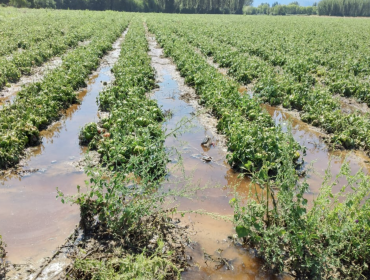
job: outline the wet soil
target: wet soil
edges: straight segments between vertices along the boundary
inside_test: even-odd
[[[341,103],[341,111],[346,114],[351,114],[356,112],[361,114],[365,114],[370,113],[370,109],[366,103],[360,103],[353,98],[345,97],[339,95],[335,95],[335,97],[338,97]]]
[[[120,46],[124,39],[125,32],[113,45],[113,50],[109,52],[102,58],[100,66],[88,79],[88,87],[81,90],[77,95],[82,104],[75,104],[65,111],[60,121],[54,123],[41,133],[43,139],[42,144],[28,150],[27,155],[15,169],[4,171],[0,178],[0,231],[7,246],[7,262],[19,264],[26,264],[37,267],[43,262],[43,258],[51,256],[54,249],[58,247],[73,230],[79,219],[79,211],[77,207],[63,204],[57,198],[56,186],[67,195],[75,194],[77,185],[84,186],[84,181],[88,178],[81,170],[81,164],[76,167],[76,161],[85,157],[86,150],[79,145],[78,135],[82,126],[89,122],[97,121],[99,116],[96,98],[106,83],[110,83],[113,78],[111,68],[118,58],[120,53]]]
[[[286,109],[281,106],[271,106],[267,104],[261,104],[264,108],[271,116],[277,125],[281,125],[286,132],[291,124],[291,129],[294,139],[300,144],[306,148],[306,153],[303,157],[305,163],[304,167],[313,171],[307,173],[306,179],[310,186],[310,192],[306,195],[310,202],[317,196],[325,175],[325,171],[330,167],[331,174],[334,176],[339,173],[340,168],[344,162],[348,161],[353,175],[362,169],[368,175],[370,171],[370,158],[365,152],[356,150],[333,150],[327,140],[329,136],[321,129],[313,126],[301,121],[298,111],[291,111]],[[355,111],[365,113],[370,111],[366,104],[361,104],[352,99],[345,98],[341,98],[342,106],[353,112]],[[253,83],[239,87],[239,92],[247,94],[253,98]],[[219,69],[217,63],[214,63],[212,57],[207,57],[207,62],[212,66],[219,70],[221,74],[225,75],[225,68]],[[339,183],[345,183],[344,178]],[[339,191],[340,187],[338,185],[338,189],[333,191]]]
[[[217,134],[215,126],[217,121],[201,107],[197,103],[197,98],[192,88],[186,86],[183,79],[170,59],[163,57],[163,50],[159,48],[153,35],[148,35],[152,64],[156,71],[159,88],[155,90],[152,97],[157,101],[163,111],[171,110],[173,114],[171,118],[165,122],[164,127],[167,131],[173,130],[184,117],[188,119],[188,129],[176,137],[169,136],[165,143],[169,151],[175,149],[180,152],[184,170],[175,169],[179,159],[174,156],[169,166],[170,175],[166,184],[168,188],[185,188],[190,185],[209,186],[206,190],[199,191],[196,199],[178,198],[178,211],[185,211],[180,224],[189,226],[191,243],[187,248],[187,252],[191,258],[191,267],[181,275],[183,279],[275,279],[275,276],[266,274],[261,270],[262,262],[253,252],[232,241],[235,233],[233,225],[230,221],[233,210],[229,205],[229,201],[233,196],[234,187],[242,194],[249,191],[249,179],[237,179],[238,173],[234,172],[226,162],[225,136]],[[201,142],[206,136],[210,137],[213,144],[209,147],[201,146]],[[215,219],[208,215],[199,214],[200,212],[217,213],[225,217],[219,219]],[[204,161],[205,156],[210,157],[212,161]],[[187,184],[182,183],[182,179],[187,180]]]
[[[160,88],[154,93],[154,97],[164,110],[169,110],[173,111],[173,116],[165,125],[166,129],[173,129],[184,116],[191,118],[191,129],[177,138],[168,138],[165,144],[169,147],[175,147],[182,152],[182,158],[186,175],[191,177],[194,184],[214,186],[221,186],[221,188],[213,188],[199,192],[197,200],[178,199],[180,209],[186,212],[182,223],[187,223],[192,231],[193,246],[189,246],[189,255],[192,256],[194,266],[183,274],[184,279],[269,279],[275,277],[261,271],[262,261],[255,256],[254,252],[243,247],[232,241],[232,237],[235,233],[231,223],[227,219],[234,213],[227,202],[232,198],[234,188],[241,194],[247,195],[249,188],[249,179],[238,179],[237,174],[227,164],[225,158],[226,154],[225,137],[217,134],[216,128],[217,120],[205,111],[198,103],[193,89],[186,86],[171,60],[163,57],[162,50],[157,46],[153,37],[149,35],[150,51]],[[305,167],[313,170],[305,178],[310,186],[310,191],[306,195],[311,204],[318,193],[325,174],[325,170],[330,166],[330,173],[336,175],[344,162],[349,160],[352,175],[362,169],[369,174],[370,166],[370,159],[363,153],[359,151],[333,151],[326,142],[327,135],[320,130],[301,121],[298,112],[288,111],[282,108],[263,105],[277,125],[281,125],[286,132],[291,124],[294,139],[307,148],[307,152],[304,157]],[[220,219],[216,220],[206,215],[197,214],[199,208],[202,212],[217,213],[224,216],[226,220]],[[210,136],[215,145],[205,149],[200,144],[206,135]],[[182,176],[179,172],[172,172],[168,184],[172,189],[177,180]],[[224,264],[220,266],[209,260],[224,257],[229,260],[229,265]],[[239,92],[253,96],[252,86],[241,86]],[[211,157],[211,162],[203,161],[204,156]],[[209,64],[217,68],[217,64],[208,59]],[[174,157],[173,166],[179,161]],[[225,74],[225,68],[220,72]],[[344,180],[338,184],[338,188]]]
[[[62,57],[54,57],[40,66],[32,68],[31,75],[26,75],[22,76],[18,82],[14,83],[10,83],[10,87],[4,87],[0,92],[0,109],[4,104],[13,102],[16,95],[21,89],[30,84],[41,81],[49,72],[61,66],[62,64]],[[86,40],[87,41],[80,42],[78,46],[86,46],[92,41]],[[75,50],[73,49],[69,49],[66,53]]]

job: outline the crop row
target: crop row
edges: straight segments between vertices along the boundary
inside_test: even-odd
[[[15,99],[13,104],[4,106],[0,113],[0,167],[5,168],[18,162],[23,151],[27,146],[39,143],[39,131],[44,128],[53,121],[59,118],[61,109],[69,108],[70,104],[78,102],[76,92],[80,87],[87,86],[85,81],[90,73],[99,66],[100,58],[112,47],[112,43],[119,37],[128,24],[128,18],[124,17],[120,17],[112,21],[110,25],[95,29],[95,34],[88,46],[81,46],[64,56],[62,65],[48,74],[43,81],[32,84],[20,91]]]
[[[109,116],[100,120],[98,124],[90,123],[83,128],[80,134],[80,140],[88,144],[91,149],[96,149],[101,154],[103,162],[110,166],[120,166],[120,172],[133,173],[141,178],[148,177],[150,173],[155,177],[163,175],[167,161],[163,144],[163,132],[160,124],[164,117],[155,100],[147,99],[146,93],[155,87],[155,79],[154,70],[151,66],[151,59],[148,54],[148,46],[142,21],[135,19],[131,22],[129,30],[122,45],[121,55],[118,61],[112,69],[115,77],[115,83],[99,94],[99,106],[102,111],[109,112]]]
[[[181,21],[181,25],[186,26],[209,37],[233,46],[241,52],[258,57],[272,65],[279,67],[299,80],[303,76],[309,76],[320,83],[328,85],[328,89],[331,93],[354,97],[360,101],[370,104],[369,94],[370,90],[369,80],[370,76],[370,54],[368,46],[368,36],[366,31],[369,27],[366,21],[349,22],[337,19],[334,26],[332,20],[308,19],[287,19],[280,18],[262,22],[256,17],[247,21],[239,20],[222,21],[222,25],[216,20],[211,18],[201,19],[189,16]],[[325,28],[317,24],[323,24]]]
[[[269,114],[262,109],[259,102],[246,95],[241,95],[238,90],[241,85],[225,77],[207,63],[205,59],[199,54],[195,52],[193,47],[183,38],[179,37],[172,33],[166,22],[162,23],[153,17],[148,22],[148,26],[151,32],[155,34],[159,43],[164,49],[165,54],[173,59],[182,76],[184,76],[186,83],[195,88],[197,94],[200,97],[199,102],[209,108],[212,112],[219,120],[217,127],[219,131],[227,136],[229,153],[228,160],[231,165],[248,170],[257,169],[261,167],[264,162],[268,162],[271,173],[275,173],[279,170],[281,151],[285,145],[289,145],[290,157],[293,162],[299,158],[299,151],[301,147],[294,141],[291,135],[283,133],[280,126],[275,126],[273,121]]]
[[[254,87],[255,95],[264,101],[274,105],[282,104],[284,107],[296,109],[300,111],[301,120],[322,128],[327,132],[333,134],[331,141],[347,148],[362,148],[368,150],[370,149],[370,123],[368,117],[357,113],[343,114],[340,109],[341,105],[338,99],[334,98],[327,88],[319,85],[314,86],[314,80],[308,75],[301,77],[299,82],[296,77],[289,73],[276,71],[276,69],[267,62],[256,57],[245,54],[227,44],[220,42],[216,37],[213,41],[208,37],[202,34],[202,29],[198,29],[191,27],[187,29],[185,25],[177,26],[173,29],[179,36],[183,36],[193,45],[199,48],[204,55],[210,56],[223,67],[229,67],[228,73],[238,81],[247,84],[254,80],[256,84]]]
[[[60,35],[64,32],[68,32],[70,27],[76,23],[73,16],[72,17],[65,12],[47,12],[39,10],[29,10],[21,12],[19,10],[10,8],[5,9],[0,7],[0,15],[1,19],[0,24],[0,56],[8,55],[19,49],[25,50],[31,47],[32,45],[37,44],[52,37]],[[79,16],[83,16],[82,12]]]
[[[87,11],[56,11],[51,10],[47,11],[43,10],[25,10],[21,11],[17,9],[7,8],[6,9],[0,8],[0,15],[1,19],[0,24],[0,57],[10,55],[15,52],[27,50],[45,41],[50,41],[51,38],[59,39],[58,37],[76,35],[90,24],[94,23],[98,20],[105,20],[113,13],[103,13]]]
[[[363,102],[370,102],[369,97],[370,52],[368,46],[368,36],[366,31],[369,27],[366,21],[347,22],[342,20],[327,20],[320,23],[324,26],[319,26],[320,20],[305,19],[297,21],[290,19],[275,20],[274,24],[265,22],[246,29],[245,21],[221,26],[217,23],[205,29],[202,21],[198,23],[204,33],[236,47],[241,51],[259,57],[275,66],[280,66],[286,71],[296,76],[311,75],[315,77],[320,76],[320,80],[329,85],[329,90],[333,93],[356,97]],[[296,28],[298,23],[301,28]]]
[[[104,13],[92,14],[81,11],[81,16],[77,17],[67,16],[57,24],[54,23],[55,17],[51,17],[40,13],[39,17],[41,22],[35,23],[35,27],[29,28],[26,26],[22,26],[17,30],[17,34],[24,35],[25,38],[20,39],[18,36],[4,38],[4,34],[0,34],[0,38],[4,41],[2,45],[10,44],[9,40],[18,45],[20,51],[16,50],[7,57],[4,56],[0,58],[0,89],[9,82],[16,82],[20,79],[21,75],[27,75],[31,73],[32,67],[40,65],[54,56],[62,54],[69,48],[77,46],[80,41],[87,40],[93,36],[96,29],[112,24],[113,13]]]
[[[250,47],[246,41],[242,30],[237,30],[237,32],[230,33],[228,29],[213,29],[207,32],[209,36],[233,46],[239,51],[250,55],[259,57],[273,66],[278,66],[293,77],[295,81],[299,82],[303,79],[309,79],[319,84],[327,85],[327,90],[333,94],[339,94],[346,97],[353,97],[362,102],[370,104],[370,86],[369,82],[370,68],[370,55],[364,42],[362,48],[356,47],[348,47],[348,43],[341,46],[335,45],[328,46],[324,44],[325,50],[316,52],[304,45],[298,45],[297,43],[290,47],[291,51],[285,51],[280,47],[282,44],[277,43],[277,37],[272,37],[275,43],[274,48],[261,42],[258,46]],[[328,42],[338,41],[339,37],[334,37]],[[353,35],[346,40],[354,40]],[[327,34],[321,34],[325,39]],[[304,49],[304,52],[298,51],[294,51]],[[355,42],[356,46],[361,43]],[[213,34],[216,30],[217,35]],[[322,47],[322,41],[319,45]],[[319,43],[315,41],[315,45]],[[307,40],[313,40],[312,38]]]

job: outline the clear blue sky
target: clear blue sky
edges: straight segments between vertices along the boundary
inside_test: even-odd
[[[275,2],[277,1],[278,2],[281,4],[288,4],[294,1],[295,0],[254,0],[253,5],[255,7],[256,7],[262,3],[266,3],[266,2],[270,4],[271,5]],[[319,1],[311,0],[298,0],[298,1],[301,6],[312,6],[314,2],[318,2]]]

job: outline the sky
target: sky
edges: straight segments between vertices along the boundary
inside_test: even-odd
[[[271,5],[275,2],[277,1],[278,2],[281,4],[288,4],[294,1],[295,0],[254,0],[253,4],[252,6],[256,7],[262,3],[266,3],[266,2],[270,4]],[[319,1],[311,0],[298,0],[299,4],[302,6],[312,6],[314,2],[318,2]]]

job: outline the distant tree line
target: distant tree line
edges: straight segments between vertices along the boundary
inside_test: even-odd
[[[269,3],[263,3],[261,4],[257,7],[247,6],[249,7],[244,7],[243,12],[244,14],[251,15],[288,15],[290,14],[295,15],[299,14],[304,15],[312,15],[317,14],[317,6],[316,2],[313,6],[300,6],[298,2],[293,2],[287,5],[282,5],[277,2],[274,3],[271,7]]]
[[[130,11],[137,12],[156,12],[179,13],[200,13],[241,14],[244,5],[251,5],[253,0],[0,0],[0,3],[19,7],[42,8],[85,10],[86,9],[103,11],[104,10]]]
[[[346,16],[359,17],[357,16],[370,17],[370,0],[321,0],[318,5],[318,15],[337,16]]]

